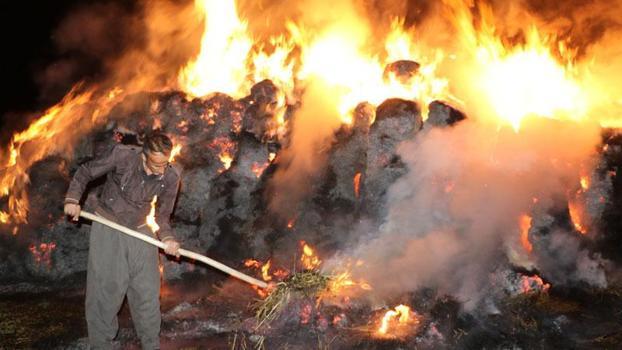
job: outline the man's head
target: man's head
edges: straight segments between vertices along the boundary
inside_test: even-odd
[[[147,135],[144,140],[143,147],[143,151],[145,162],[145,170],[149,173],[160,175],[164,173],[169,162],[169,158],[173,147],[172,141],[165,135],[159,132],[154,132],[154,133]]]

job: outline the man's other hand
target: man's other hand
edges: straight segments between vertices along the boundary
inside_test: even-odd
[[[78,221],[81,210],[81,208],[79,204],[70,203],[66,203],[64,206],[64,213],[70,217],[74,221]]]
[[[180,256],[179,252],[180,244],[176,240],[171,238],[172,239],[167,239],[164,241],[165,245],[164,252],[169,255],[174,255],[172,256],[178,257]]]

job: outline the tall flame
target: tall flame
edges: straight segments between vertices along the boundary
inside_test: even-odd
[[[247,28],[246,22],[240,20],[237,13],[236,5],[234,0],[196,0],[195,4],[200,16],[204,18],[205,24],[203,36],[201,42],[201,49],[197,58],[181,70],[179,77],[179,83],[183,90],[194,96],[205,96],[213,92],[223,92],[235,97],[242,97],[244,93],[240,88],[246,80],[247,74],[246,60],[252,46],[252,41],[246,32]]]

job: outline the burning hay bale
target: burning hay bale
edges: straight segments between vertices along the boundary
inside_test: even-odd
[[[284,281],[278,283],[273,291],[264,299],[257,303],[256,310],[257,328],[276,319],[293,296],[297,294],[306,297],[311,297],[317,295],[328,287],[331,277],[324,275],[317,271],[311,270],[300,272],[292,275]]]

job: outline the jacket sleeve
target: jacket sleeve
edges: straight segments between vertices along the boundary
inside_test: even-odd
[[[73,203],[78,204],[87,185],[91,181],[115,169],[119,158],[120,158],[120,150],[116,145],[111,152],[102,158],[96,159],[81,165],[74,175],[65,197],[65,203]]]
[[[176,179],[166,183],[165,188],[158,200],[159,205],[158,205],[156,213],[156,221],[160,227],[160,229],[158,233],[161,240],[163,241],[167,239],[175,238],[173,230],[170,223],[170,217],[173,211],[174,207],[180,184],[180,177],[178,173],[176,173]]]

